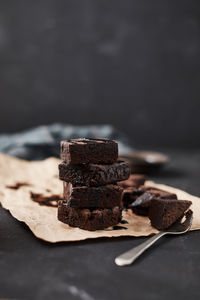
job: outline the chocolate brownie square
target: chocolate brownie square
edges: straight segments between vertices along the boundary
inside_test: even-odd
[[[59,164],[59,175],[60,179],[67,182],[71,182],[73,186],[99,186],[117,182],[120,181],[125,180],[129,177],[130,173],[130,169],[128,163],[121,161],[115,162],[117,163],[107,165],[99,164],[91,164],[75,165],[67,164],[63,162]]]
[[[121,202],[122,194],[123,189],[117,185],[108,185],[96,187],[92,187],[82,186],[73,187],[71,183],[63,182],[64,188],[64,199],[67,200],[69,206],[73,207],[74,208],[112,208],[116,206],[120,206]]]
[[[93,139],[88,139],[83,138],[79,139],[72,139],[68,141],[61,141],[61,159],[68,164],[85,164],[89,163],[100,164],[111,164],[117,161],[118,157],[118,143],[114,141],[107,139],[103,138]]]
[[[163,230],[171,226],[175,221],[181,217],[190,206],[192,203],[191,201],[183,200],[177,200],[169,199],[171,200],[163,199],[152,199],[150,203],[149,212],[149,216],[151,223],[152,226],[159,230]]]
[[[93,231],[98,230],[102,230],[108,227],[116,225],[121,221],[122,214],[120,208],[116,207],[108,209],[95,209],[93,210],[85,208],[81,209],[77,209],[73,208],[68,205],[67,201],[60,200],[58,203],[58,220],[62,222],[67,224],[72,227],[78,227],[85,230]]]

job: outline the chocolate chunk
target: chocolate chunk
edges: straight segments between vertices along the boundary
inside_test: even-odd
[[[153,199],[177,199],[177,198],[176,194],[171,193],[157,189],[152,188],[148,188],[146,192],[145,192],[133,202],[130,206],[132,208],[133,212],[139,215],[148,216],[149,212],[150,201]]]
[[[114,141],[107,139],[102,138],[100,139],[72,139],[68,141],[61,141],[61,159],[68,164],[85,164],[89,163],[100,164],[111,164],[117,161],[118,155],[118,143]]]
[[[144,185],[146,178],[146,176],[141,174],[131,174],[129,178],[127,180],[123,181],[122,181],[118,184],[124,188],[133,187],[137,188],[141,186],[142,185]]]
[[[78,227],[85,230],[89,230],[91,231],[98,230],[102,230],[108,227],[117,225],[121,220],[121,215],[122,217],[121,211],[119,207],[115,207],[111,209],[97,209],[93,210],[85,208],[83,209],[75,209],[69,206],[66,201],[61,200],[58,204],[58,220],[69,225],[73,227]]]
[[[128,163],[121,161],[116,162],[116,163],[108,165],[94,164],[76,165],[72,165],[64,163],[63,162],[59,164],[59,173],[60,179],[67,182],[71,182],[73,186],[96,186],[105,185],[119,181],[124,180],[128,178],[130,173],[130,169]]]
[[[149,212],[149,216],[151,223],[151,225],[159,230],[163,230],[169,227],[179,218],[183,215],[185,211],[189,208],[192,203],[191,201],[183,200],[177,200],[169,199],[171,200],[163,199],[152,199],[150,205]]]
[[[69,206],[70,206],[74,208],[112,208],[120,205],[122,196],[122,188],[117,185],[108,185],[96,187],[89,187],[85,186],[79,187],[74,187],[69,183],[64,182],[64,197],[68,202]]]

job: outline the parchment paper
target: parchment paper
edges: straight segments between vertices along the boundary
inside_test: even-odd
[[[104,230],[91,232],[71,227],[58,221],[57,218],[57,208],[53,207],[45,206],[33,201],[31,197],[31,193],[40,194],[47,198],[53,195],[62,198],[62,183],[58,178],[58,166],[59,160],[55,158],[50,158],[42,161],[30,162],[0,154],[0,203],[5,209],[9,210],[13,217],[21,221],[26,223],[35,236],[43,240],[54,243],[64,241],[78,241],[92,238],[107,237],[130,236],[147,236],[155,233],[158,231],[151,227],[149,219],[146,217],[137,216],[130,210],[123,212],[123,219],[129,222],[123,226],[128,229],[114,230],[111,228]],[[193,203],[191,208],[193,211],[193,222],[191,230],[195,230],[200,229],[200,198],[191,195],[183,191],[167,186],[148,181],[145,185],[153,186],[170,192],[177,193],[178,199],[187,200],[191,200]]]

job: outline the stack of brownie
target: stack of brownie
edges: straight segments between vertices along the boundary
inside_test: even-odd
[[[61,157],[62,161],[59,165],[59,177],[64,183],[64,200],[58,201],[58,219],[63,222],[73,227],[78,227],[87,230],[100,230],[118,224],[121,220],[121,210],[120,206],[123,189],[116,183],[128,179],[130,172],[128,163],[118,160],[118,144],[114,141],[106,139],[73,139],[61,142]]]

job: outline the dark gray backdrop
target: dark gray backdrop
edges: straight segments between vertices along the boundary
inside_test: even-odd
[[[137,145],[142,145],[191,147],[200,146],[199,132],[200,80],[200,0],[153,1],[145,0],[40,0],[36,1],[20,0],[16,1],[0,0],[0,132],[11,132],[44,123],[61,122],[76,124],[105,123],[111,123],[131,136]]]

